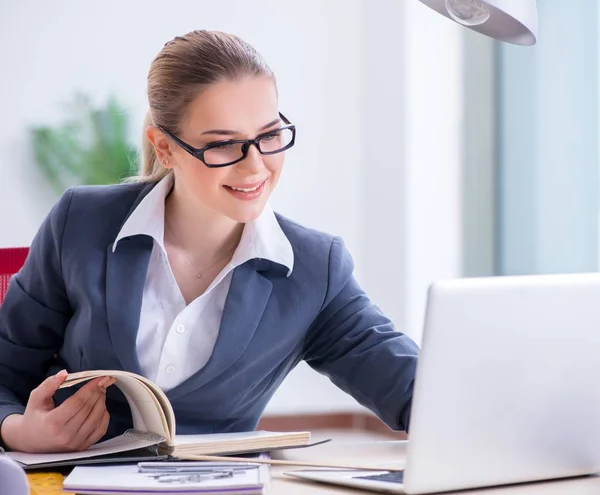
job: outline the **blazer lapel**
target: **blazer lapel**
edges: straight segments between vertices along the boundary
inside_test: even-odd
[[[153,239],[148,236],[135,236],[120,240],[117,248],[113,254],[113,243],[107,248],[106,287],[106,297],[107,317],[111,342],[123,370],[141,374],[141,370],[136,351],[136,340],[139,323],[143,292],[150,257],[153,245]]]
[[[212,355],[204,368],[188,379],[168,392],[168,397],[175,398],[186,394],[204,385],[218,376],[239,359],[250,342],[260,322],[270,296],[273,284],[259,272],[252,262],[247,262],[235,268],[224,308],[218,336]]]

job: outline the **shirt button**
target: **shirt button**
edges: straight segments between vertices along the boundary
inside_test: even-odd
[[[185,331],[185,326],[180,324],[178,326],[177,324],[176,331],[179,333],[184,333]]]
[[[174,373],[176,371],[176,367],[174,365],[170,364],[171,365],[166,366],[165,371],[170,374]]]

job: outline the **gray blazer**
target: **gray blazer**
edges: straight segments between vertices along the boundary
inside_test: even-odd
[[[374,412],[394,430],[407,429],[418,350],[414,342],[394,329],[393,324],[371,303],[353,276],[353,261],[340,239],[303,227],[280,216],[276,217],[294,249],[294,270],[289,278],[285,267],[263,259],[252,260],[235,268],[213,354],[205,367],[167,393],[176,414],[178,433],[202,433],[253,430],[271,396],[291,369],[302,359]],[[114,253],[111,246],[126,218],[155,184],[125,184],[112,186],[76,187],[65,192],[43,223],[32,244],[26,264],[12,280],[0,311],[0,423],[10,413],[22,413],[30,392],[48,375],[64,367],[70,372],[93,369],[118,369],[141,373],[136,351],[136,338],[144,283],[154,240],[142,235],[123,239]],[[119,434],[132,425],[128,404],[115,386],[107,392],[107,408],[112,416],[107,437]],[[60,403],[73,392],[72,388],[59,391],[56,400]]]

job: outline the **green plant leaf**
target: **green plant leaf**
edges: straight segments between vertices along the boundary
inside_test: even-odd
[[[87,95],[78,92],[73,98],[69,113],[69,118],[57,126],[36,126],[29,129],[35,162],[56,191],[61,193],[68,187],[74,185],[109,184],[117,183],[136,172],[137,164],[138,150],[128,142],[128,114],[112,95],[103,107],[95,108]]]

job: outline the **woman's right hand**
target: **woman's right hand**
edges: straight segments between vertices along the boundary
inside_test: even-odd
[[[105,406],[106,388],[115,383],[115,379],[110,377],[99,377],[87,383],[56,408],[52,397],[64,382],[68,374],[64,370],[48,378],[31,392],[24,414],[14,414],[5,418],[0,429],[0,437],[9,450],[33,453],[50,453],[80,451],[85,450],[100,440],[106,433],[109,422],[109,414]]]

